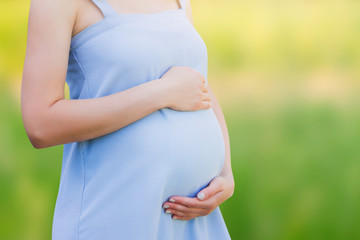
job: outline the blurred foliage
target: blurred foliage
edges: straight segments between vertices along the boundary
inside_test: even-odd
[[[249,69],[274,72],[290,73],[294,71],[298,74],[304,72],[309,72],[321,68],[351,69],[354,73],[358,73],[359,69],[354,68],[360,64],[360,48],[357,40],[360,35],[360,16],[358,12],[360,1],[346,0],[342,1],[330,0],[319,0],[315,1],[301,0],[255,0],[251,1],[239,0],[230,0],[222,1],[220,5],[214,0],[198,0],[193,3],[196,13],[194,17],[198,28],[204,37],[208,45],[210,63],[217,67],[227,71],[232,70],[240,71]]]
[[[360,67],[360,14],[360,1],[352,0],[251,0],[228,0],[220,2],[213,0],[192,0],[192,4],[195,26],[207,45],[209,56],[209,80],[222,106],[227,120],[231,141],[233,169],[236,185],[234,196],[221,205],[224,218],[233,239],[262,240],[336,240],[360,239],[360,137],[359,83]],[[21,119],[20,102],[20,86],[26,43],[27,20],[30,0],[1,0],[0,7],[0,179],[0,239],[11,240],[25,239],[34,240],[50,239],[53,213],[60,178],[62,146],[38,150],[34,149],[27,138]]]

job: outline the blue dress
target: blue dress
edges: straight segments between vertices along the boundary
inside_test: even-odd
[[[64,144],[60,183],[54,213],[52,232],[52,240],[226,240],[230,237],[219,207],[210,214],[186,221],[173,219],[170,214],[165,213],[162,204],[174,195],[193,197],[221,172],[224,162],[225,150],[221,128],[212,109],[193,111],[177,111],[167,108],[163,108],[152,113],[141,119],[114,132],[89,140]],[[69,86],[71,99],[81,99],[96,98],[116,93],[161,77],[172,66],[188,66],[200,72],[207,79],[207,50],[204,42],[189,20],[185,11],[186,0],[180,1],[182,8],[167,10],[152,14],[139,13],[131,14],[118,14],[106,0],[91,0],[104,13],[104,19],[88,27],[73,37],[71,42],[66,80]]]

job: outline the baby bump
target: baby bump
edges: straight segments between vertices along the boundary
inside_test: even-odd
[[[212,109],[188,112],[181,112],[165,108],[151,114],[121,129],[106,135],[87,141],[85,161],[85,177],[89,185],[97,179],[106,177],[113,185],[120,186],[125,183],[129,184],[134,178],[144,178],[143,187],[155,188],[154,187],[162,188],[163,194],[192,195],[202,186],[207,183],[220,172],[224,162],[225,153],[223,139],[220,127]]]
[[[189,112],[184,112],[174,111],[170,109],[163,109],[164,113],[166,117],[169,128],[171,156],[169,158],[172,164],[175,174],[170,180],[175,194],[182,195],[195,195],[197,191],[207,183],[220,172],[224,162],[225,152],[221,130],[215,115],[211,109]]]

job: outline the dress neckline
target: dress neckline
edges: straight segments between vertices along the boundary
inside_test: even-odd
[[[143,16],[152,16],[161,15],[168,12],[179,11],[184,11],[186,8],[186,2],[189,0],[175,0],[178,4],[179,2],[179,7],[170,9],[167,9],[152,13],[146,13],[142,12],[138,13],[118,13],[112,5],[106,0],[92,0],[93,3],[100,9],[104,16],[104,18],[111,17],[119,16],[121,15],[126,16],[130,15]]]
[[[189,0],[175,0],[180,3],[180,7],[171,9],[168,9],[152,13],[119,13],[111,6],[107,0],[91,0],[100,10],[103,14],[104,18],[88,26],[73,36],[71,38],[71,43],[75,46],[80,45],[79,41],[81,42],[90,36],[93,36],[100,33],[105,30],[115,26],[120,25],[124,23],[135,22],[152,22],[156,21],[167,22],[172,22],[169,20],[180,19],[174,16],[180,16],[184,15],[186,18],[186,2]]]
[[[74,49],[81,45],[86,40],[109,29],[123,24],[144,22],[151,23],[157,22],[164,23],[169,23],[175,21],[182,21],[190,23],[185,11],[184,12],[184,8],[180,8],[176,9],[172,9],[164,10],[159,12],[151,13],[131,13],[117,14],[112,16],[108,16],[83,29],[71,38],[71,44]]]

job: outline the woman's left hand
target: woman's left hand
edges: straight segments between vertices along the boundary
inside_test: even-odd
[[[193,198],[181,196],[172,196],[168,201],[164,202],[163,207],[165,212],[171,214],[173,219],[185,220],[189,220],[200,216],[204,216],[209,214],[217,207],[222,203],[233,195],[234,189],[234,181],[232,177],[227,178],[220,175],[213,178],[207,187],[203,189]]]

